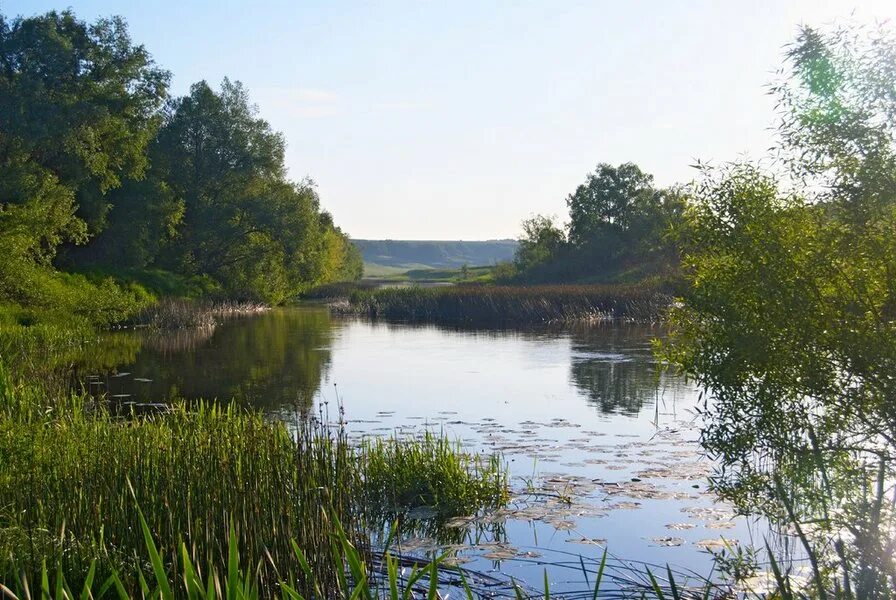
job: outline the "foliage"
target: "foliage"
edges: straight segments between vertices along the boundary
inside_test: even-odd
[[[139,177],[147,167],[145,151],[158,123],[157,111],[165,97],[168,74],[155,66],[144,47],[132,45],[123,19],[102,19],[90,26],[79,20],[69,11],[10,21],[0,15],[0,148],[1,179],[14,182],[3,194],[3,201],[22,205],[35,198],[46,203],[56,202],[61,206],[49,208],[66,212],[77,207],[77,215],[57,224],[58,230],[73,235],[82,234],[84,221],[94,229],[100,227],[107,209],[101,195],[128,177]],[[38,184],[45,193],[35,193],[33,186]]]
[[[121,19],[103,19],[90,26],[76,19],[70,11],[25,19],[8,20],[0,15],[0,256],[0,303],[8,305],[20,323],[74,319],[103,325],[128,315],[149,300],[140,287],[123,288],[106,279],[91,283],[81,276],[58,273],[51,265],[60,244],[86,241],[88,234],[102,227],[107,208],[102,196],[127,178],[140,177],[148,167],[145,152],[159,122],[157,111],[164,99],[168,74],[156,67],[143,47],[132,45]]]
[[[110,217],[113,225],[86,250],[82,259],[127,267],[142,267],[155,264],[186,275],[207,276],[220,283],[229,296],[280,303],[316,283],[360,277],[361,265],[359,254],[320,206],[319,199],[310,180],[295,184],[285,179],[284,138],[257,116],[257,109],[250,103],[247,90],[239,83],[225,79],[217,93],[205,81],[192,85],[189,95],[169,102],[162,126],[150,152],[154,164],[147,180],[128,185],[111,199],[121,201]]]
[[[294,183],[285,178],[283,137],[259,119],[243,85],[225,79],[219,93],[200,81],[185,98],[167,99],[168,73],[157,67],[144,47],[132,43],[122,18],[102,19],[89,25],[68,11],[10,20],[0,14],[0,255],[0,301],[27,307],[67,306],[64,296],[104,296],[96,316],[119,299],[120,305],[100,322],[133,312],[127,291],[104,279],[91,290],[85,281],[59,275],[55,268],[90,267],[90,271],[122,272],[164,268],[186,278],[209,279],[231,296],[279,303],[316,283],[361,277],[361,257],[321,206],[311,182]]]
[[[581,248],[595,245],[600,242],[608,248],[621,241],[621,235],[636,227],[637,221],[646,213],[655,193],[652,176],[643,172],[634,163],[625,163],[616,167],[602,162],[567,199],[570,215],[569,239],[571,244]]]
[[[571,281],[583,280],[615,281],[619,274],[637,267],[645,275],[675,272],[676,248],[671,242],[668,233],[680,220],[685,204],[683,192],[676,188],[660,190],[653,187],[653,177],[631,162],[616,167],[602,162],[567,199],[570,220],[565,231],[556,225],[552,218],[538,215],[525,220],[514,262],[517,274],[501,273],[495,278],[502,279],[514,278],[528,282]]]
[[[674,317],[675,332],[666,355],[710,393],[702,443],[723,465],[713,480],[715,489],[745,512],[759,513],[786,524],[803,545],[813,567],[816,594],[853,598],[890,598],[896,586],[896,514],[892,511],[896,496],[896,403],[896,310],[896,166],[895,44],[891,34],[879,32],[866,37],[853,29],[824,34],[806,28],[788,52],[789,77],[776,87],[782,106],[782,152],[799,193],[782,191],[782,183],[754,166],[741,164],[706,172],[687,219],[685,268],[692,286]]]
[[[566,242],[566,233],[557,226],[552,218],[540,215],[536,215],[524,221],[522,225],[523,231],[515,257],[515,261],[519,268],[524,270],[531,269],[545,263],[552,262],[558,258]]]

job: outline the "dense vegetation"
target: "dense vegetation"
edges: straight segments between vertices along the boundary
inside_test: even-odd
[[[371,317],[417,322],[434,322],[499,326],[526,325],[593,320],[625,320],[649,322],[659,319],[672,300],[669,293],[648,285],[614,286],[587,285],[545,286],[488,286],[467,285],[457,286],[387,288],[354,290],[348,297],[347,305],[336,304],[335,308],[363,314]]]
[[[674,311],[674,334],[667,356],[711,393],[712,401],[706,404],[702,443],[722,464],[713,481],[715,490],[745,513],[763,515],[785,525],[802,546],[811,564],[813,585],[807,592],[819,598],[892,598],[896,589],[896,455],[896,213],[896,42],[891,33],[849,29],[824,34],[806,28],[788,52],[787,77],[775,87],[782,111],[779,162],[787,169],[773,173],[744,162],[705,172],[687,215],[684,270],[691,284],[681,307]]]
[[[144,47],[131,43],[124,21],[112,18],[87,25],[69,11],[30,18],[0,19],[0,254],[0,469],[0,580],[28,596],[51,594],[41,580],[50,564],[71,585],[102,596],[101,587],[136,598],[152,573],[158,582],[194,563],[211,578],[232,571],[236,549],[257,593],[271,595],[282,580],[306,596],[336,595],[344,587],[342,555],[331,552],[337,531],[363,552],[392,518],[424,503],[445,518],[505,502],[506,484],[500,463],[469,458],[440,437],[356,447],[319,418],[287,426],[235,405],[180,406],[144,415],[118,411],[105,398],[72,393],[72,366],[86,354],[95,355],[94,368],[109,368],[104,355],[117,353],[96,340],[96,329],[122,323],[174,322],[183,327],[206,324],[208,318],[246,305],[210,304],[201,309],[177,302],[156,303],[159,296],[226,298],[278,304],[317,284],[360,277],[361,255],[321,208],[313,184],[286,179],[283,138],[258,116],[241,84],[225,80],[217,90],[199,81],[184,98],[168,97],[168,73],[157,67]]]
[[[151,575],[144,550],[145,536],[137,525],[137,507],[151,530],[166,573],[180,572],[186,560],[222,574],[227,573],[231,546],[237,547],[244,564],[258,565],[252,574],[253,584],[271,594],[277,581],[290,580],[302,594],[314,595],[316,585],[332,596],[340,588],[341,558],[331,553],[332,534],[340,530],[363,552],[370,548],[370,538],[407,511],[424,505],[441,520],[504,504],[508,485],[499,460],[468,456],[439,436],[353,446],[340,430],[331,430],[324,414],[316,421],[297,421],[292,428],[235,407],[179,407],[155,416],[119,418],[87,396],[50,395],[45,387],[18,382],[0,368],[0,556],[0,582],[26,582],[31,589],[39,589],[42,565],[57,565],[71,585],[80,586],[93,568],[99,583],[115,572],[128,592],[137,595],[139,577]],[[317,575],[309,580],[292,544],[296,543]]]
[[[652,177],[631,162],[617,166],[601,163],[567,199],[569,222],[563,228],[551,217],[537,215],[523,222],[523,233],[512,263],[500,266],[495,272],[498,279],[531,283],[582,281],[613,282],[635,282],[650,278],[662,278],[674,275],[677,269],[677,248],[669,233],[680,221],[686,203],[683,189],[655,189]]]
[[[311,182],[289,182],[284,167],[284,139],[257,115],[242,85],[225,80],[217,92],[204,82],[196,83],[185,98],[168,97],[168,73],[157,66],[145,48],[132,43],[122,19],[104,19],[88,25],[68,11],[29,18],[0,18],[0,254],[0,302],[21,318],[19,307],[51,311],[69,318],[74,314],[94,322],[115,321],[147,301],[141,286],[116,285],[107,275],[130,282],[133,270],[162,269],[185,281],[205,280],[201,286],[232,296],[279,303],[315,283],[360,277],[361,257],[321,207]]]

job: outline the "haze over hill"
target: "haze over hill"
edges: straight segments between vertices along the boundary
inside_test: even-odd
[[[372,276],[402,272],[414,269],[446,269],[459,268],[464,265],[472,266],[485,266],[512,259],[517,246],[517,241],[508,239],[480,241],[404,240],[372,240],[356,239],[352,242],[361,250],[365,266],[365,275]]]

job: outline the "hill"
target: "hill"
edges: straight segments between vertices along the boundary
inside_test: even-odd
[[[365,265],[365,276],[382,276],[406,272],[410,270],[433,269],[456,269],[466,265],[471,267],[492,265],[498,262],[511,260],[518,244],[515,240],[463,241],[411,240],[372,240],[354,239],[353,242],[361,251]]]

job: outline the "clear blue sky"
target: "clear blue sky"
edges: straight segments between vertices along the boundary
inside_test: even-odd
[[[517,236],[520,220],[536,212],[566,216],[565,198],[599,162],[635,161],[662,185],[691,180],[694,158],[722,161],[744,156],[761,157],[772,141],[773,105],[765,90],[781,63],[782,46],[793,39],[799,24],[822,25],[851,14],[863,21],[896,17],[896,3],[879,0],[726,1],[502,2],[330,2],[195,0],[130,2],[108,0],[0,0],[5,15],[31,14],[70,6],[83,19],[119,14],[127,19],[134,40],[145,45],[158,63],[173,72],[173,93],[181,94],[200,78],[217,84],[225,76],[245,82],[265,118],[288,138],[287,162],[293,179],[309,176],[317,182],[324,206],[344,229],[357,238],[480,239]]]

